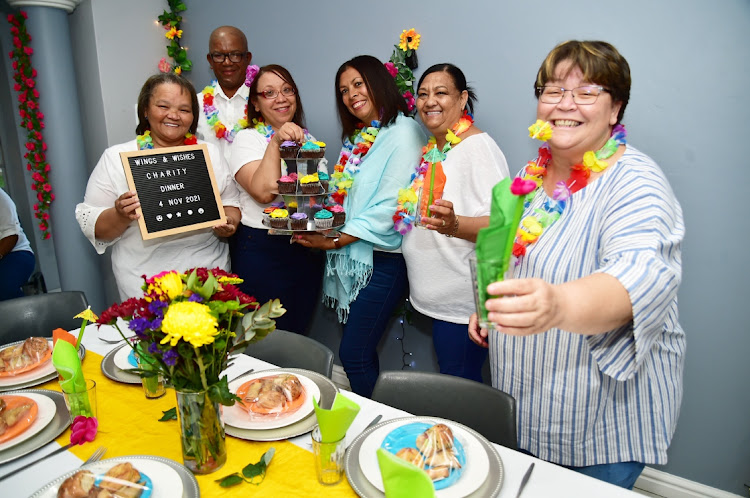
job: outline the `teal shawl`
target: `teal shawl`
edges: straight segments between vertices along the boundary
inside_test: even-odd
[[[350,305],[369,282],[373,271],[373,247],[389,250],[399,249],[403,237],[394,228],[392,217],[397,205],[398,190],[408,184],[415,167],[421,161],[421,150],[427,140],[419,125],[412,119],[399,114],[395,122],[388,126],[381,128],[374,143],[362,162],[343,206],[346,213],[346,222],[341,231],[360,239],[340,249],[328,251],[323,287],[324,294],[323,301],[328,307],[336,308],[340,323],[346,323]]]

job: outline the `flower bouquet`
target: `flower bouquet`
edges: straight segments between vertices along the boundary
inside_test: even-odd
[[[277,298],[261,306],[251,297],[241,292],[235,285],[243,281],[236,276],[219,269],[196,268],[183,274],[173,271],[164,272],[149,278],[144,277],[144,295],[112,306],[101,314],[98,323],[114,325],[122,333],[117,324],[117,317],[129,321],[129,327],[136,335],[126,342],[141,354],[148,354],[149,369],[134,369],[142,377],[162,376],[167,383],[174,387],[177,394],[178,414],[182,431],[183,456],[187,467],[197,473],[207,473],[219,469],[226,459],[223,424],[219,415],[219,405],[231,406],[240,399],[229,391],[227,377],[221,374],[228,366],[232,353],[240,353],[251,343],[259,341],[275,329],[275,319],[286,312]]]

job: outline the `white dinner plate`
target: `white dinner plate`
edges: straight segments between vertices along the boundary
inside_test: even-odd
[[[27,440],[42,431],[52,420],[56,413],[56,406],[53,400],[46,396],[33,393],[16,393],[12,396],[22,396],[30,399],[37,404],[38,410],[36,418],[30,426],[23,432],[17,436],[3,443],[0,443],[0,451],[13,447]],[[0,393],[0,397],[4,396]]]
[[[125,344],[114,354],[114,363],[119,369],[124,370],[128,370],[133,369],[138,367],[133,365],[132,365],[129,360],[130,355],[133,350],[131,347]]]
[[[130,457],[120,457],[101,461],[83,466],[56,479],[34,494],[33,498],[56,498],[59,488],[66,479],[80,470],[88,470],[95,474],[104,474],[118,463],[129,462],[140,472],[148,476],[153,484],[153,489],[150,498],[167,498],[182,497],[184,489],[183,482],[178,472],[171,465],[152,459],[132,456]]]
[[[314,411],[313,398],[320,400],[321,396],[320,390],[314,381],[303,375],[292,372],[276,372],[270,373],[261,371],[229,382],[229,389],[232,393],[236,393],[240,386],[255,379],[285,373],[294,374],[300,381],[305,390],[305,400],[298,410],[290,414],[283,414],[277,417],[270,416],[251,418],[248,412],[237,403],[230,407],[223,407],[223,419],[226,424],[236,428],[258,430],[264,430],[275,429],[288,426],[310,415]]]
[[[14,376],[0,377],[0,388],[9,388],[40,379],[51,374],[55,373],[55,369],[50,358],[33,369]],[[8,347],[22,343],[24,341],[19,341],[17,342],[1,346],[0,345],[0,350],[3,350]],[[53,348],[53,340],[48,340],[49,347]]]
[[[455,483],[448,487],[436,491],[436,498],[460,498],[468,496],[479,488],[485,482],[490,465],[489,459],[484,448],[479,440],[461,427],[446,421],[431,421],[419,420],[420,422],[437,423],[444,423],[450,427],[454,436],[462,445],[466,456],[466,464],[460,477]],[[388,434],[400,427],[413,423],[415,420],[394,420],[393,423],[387,423],[373,431],[362,443],[359,453],[359,464],[364,475],[369,482],[380,491],[384,491],[383,483],[376,452]]]

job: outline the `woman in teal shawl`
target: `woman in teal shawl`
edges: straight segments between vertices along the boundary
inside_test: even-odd
[[[400,251],[401,235],[394,230],[392,216],[396,208],[398,190],[410,181],[411,175],[420,160],[422,147],[426,139],[419,125],[413,120],[405,116],[406,104],[391,76],[380,61],[371,56],[358,56],[343,64],[338,70],[335,82],[336,98],[344,145],[331,182],[333,192],[329,203],[342,206],[346,214],[346,221],[339,238],[327,238],[317,234],[295,235],[295,242],[328,251],[324,282],[324,303],[336,310],[344,329],[339,354],[354,393],[370,397],[379,373],[379,363],[376,349],[393,312],[407,290],[406,266]]]

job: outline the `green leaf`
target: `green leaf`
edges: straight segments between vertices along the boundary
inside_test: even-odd
[[[253,479],[255,477],[264,475],[266,466],[262,459],[259,463],[254,463],[249,464],[243,468],[242,472],[243,476],[249,479]]]
[[[227,476],[217,481],[221,487],[231,487],[239,484],[243,482],[243,478],[236,473]]]
[[[275,453],[275,448],[271,447],[262,457],[262,460],[265,464],[267,468],[269,465]]]
[[[173,407],[166,411],[163,411],[163,415],[158,421],[162,422],[167,421],[173,420],[177,420],[176,407]]]

